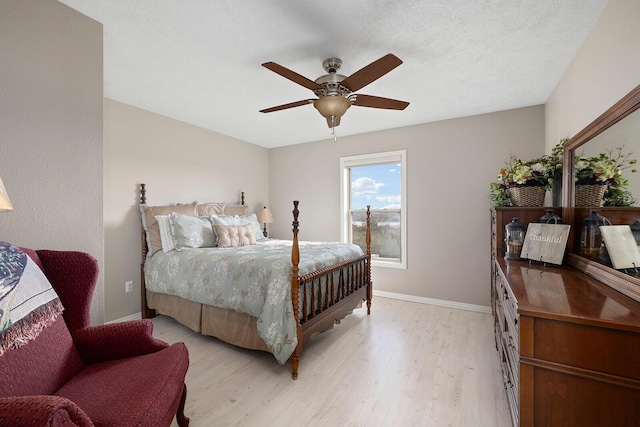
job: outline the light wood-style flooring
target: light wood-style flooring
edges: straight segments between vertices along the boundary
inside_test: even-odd
[[[371,316],[367,316],[365,308],[358,309],[330,331],[313,338],[303,352],[300,360],[299,379],[294,382],[290,376],[290,367],[278,364],[271,354],[237,348],[213,338],[199,335],[164,315],[154,318],[154,336],[170,343],[181,341],[186,343],[190,353],[190,366],[187,377],[188,394],[185,412],[193,427],[210,426],[477,426],[510,427],[508,405],[503,388],[493,333],[492,315],[487,314],[384,298],[374,297]]]

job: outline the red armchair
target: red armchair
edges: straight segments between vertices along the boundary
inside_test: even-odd
[[[40,266],[58,295],[65,309],[50,327],[43,330],[37,338],[21,347],[8,351],[0,357],[0,426],[169,426],[175,416],[180,427],[187,427],[190,420],[183,415],[187,388],[184,382],[189,363],[188,350],[183,343],[169,345],[152,337],[153,324],[147,319],[90,327],[90,305],[98,273],[97,261],[89,254],[78,252],[22,249]]]

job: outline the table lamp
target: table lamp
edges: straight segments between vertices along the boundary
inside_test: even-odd
[[[267,224],[273,223],[273,217],[271,212],[268,208],[264,207],[263,208],[258,214],[257,217],[259,223],[263,223],[264,224],[263,233],[264,237],[267,237]]]

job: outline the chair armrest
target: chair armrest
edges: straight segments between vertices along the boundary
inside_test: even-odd
[[[0,425],[18,427],[44,426],[69,427],[75,426],[82,427],[93,427],[94,425],[87,415],[74,403],[68,399],[59,396],[39,395],[33,396],[25,396],[4,398],[0,398]]]
[[[152,338],[153,324],[149,318],[131,321],[93,326],[79,330],[72,334],[74,342],[83,361],[88,364],[152,353],[168,347],[168,343]]]

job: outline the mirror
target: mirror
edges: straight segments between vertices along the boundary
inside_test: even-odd
[[[638,109],[590,140],[575,150],[575,156],[592,157],[596,156],[602,153],[611,153],[615,156],[619,154],[624,155],[631,153],[630,159],[640,159],[640,109]],[[632,173],[630,168],[622,170],[622,176],[629,181],[630,185],[627,189],[635,200],[632,206],[640,206],[640,173]],[[637,164],[633,167],[637,168]]]
[[[576,207],[574,177],[576,155],[594,156],[602,152],[624,146],[623,153],[633,153],[632,158],[640,159],[640,86],[638,86],[593,122],[566,143],[563,155],[563,163],[568,166],[563,169],[563,220],[572,226],[568,246],[569,250],[568,263],[615,289],[640,302],[640,273],[616,271],[604,261],[585,258],[581,255],[576,241],[580,234],[582,219],[595,209],[613,224],[630,224],[636,219],[640,219],[640,172],[636,173],[624,172],[623,176],[631,181],[628,189],[636,200],[634,207]]]

